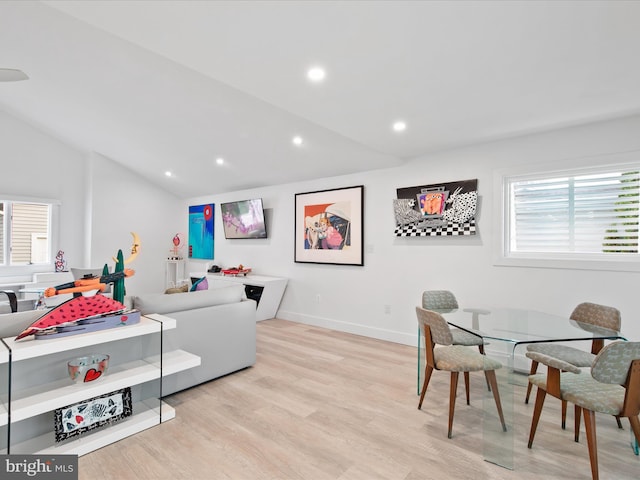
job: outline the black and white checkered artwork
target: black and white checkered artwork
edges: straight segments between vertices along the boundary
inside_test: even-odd
[[[476,226],[475,219],[472,219],[468,222],[459,224],[457,223],[449,223],[445,226],[441,227],[436,227],[418,228],[416,223],[404,226],[396,226],[394,234],[399,237],[441,236],[461,236],[476,235]]]

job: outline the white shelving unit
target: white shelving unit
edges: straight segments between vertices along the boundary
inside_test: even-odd
[[[147,356],[110,367],[103,377],[93,382],[73,384],[69,378],[57,378],[50,382],[11,391],[10,415],[4,408],[0,408],[0,426],[17,423],[78,402],[115,391],[126,387],[141,386],[149,382],[161,381],[161,377],[173,374],[200,365],[200,357],[181,350],[160,353],[158,341],[158,349]],[[9,451],[23,453],[70,453],[82,455],[175,417],[174,409],[160,400],[160,390],[157,395],[133,403],[133,415],[115,423],[84,434],[75,439],[52,445],[51,433],[36,436],[17,444],[10,443]],[[101,331],[45,340],[15,341],[15,336],[3,339],[11,351],[11,362],[14,371],[18,363],[30,359],[36,362],[40,359],[46,364],[48,356],[113,342],[122,341],[154,334],[161,335],[164,330],[176,328],[176,320],[162,315],[153,314],[141,317],[139,324],[113,328]],[[0,364],[9,361],[8,352],[0,352]]]
[[[9,357],[9,353],[4,344],[0,343],[0,379],[3,383],[0,386],[0,454],[7,454],[8,434],[8,412],[7,408],[8,396],[8,385]]]
[[[287,278],[249,274],[245,276],[227,276],[220,274],[207,274],[207,279],[210,284],[233,283],[240,283],[244,285],[247,290],[247,295],[251,298],[251,290],[259,289],[255,292],[259,298],[257,301],[256,320],[259,321],[274,318],[276,314],[285,291],[288,280]]]
[[[165,288],[169,288],[179,286],[185,281],[184,271],[185,269],[185,260],[165,260]]]

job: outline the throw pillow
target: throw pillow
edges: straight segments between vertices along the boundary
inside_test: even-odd
[[[206,275],[198,280],[194,283],[193,284],[190,291],[208,290],[208,281]]]
[[[167,294],[171,294],[188,292],[189,288],[187,284],[185,284],[180,287],[173,287],[166,289],[164,293]]]

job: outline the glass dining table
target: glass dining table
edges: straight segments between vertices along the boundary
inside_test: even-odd
[[[482,309],[465,308],[439,312],[452,327],[459,328],[483,338],[487,355],[502,362],[503,366],[497,373],[499,389],[507,430],[504,432],[498,419],[492,394],[485,389],[483,408],[483,453],[485,460],[510,469],[514,469],[514,402],[524,403],[524,390],[516,387],[527,385],[528,362],[523,362],[527,344],[536,343],[589,341],[588,351],[593,340],[626,340],[623,335],[619,332],[576,321],[565,317],[532,310],[508,308]],[[515,391],[523,393],[515,399]],[[528,435],[528,430],[521,434]]]

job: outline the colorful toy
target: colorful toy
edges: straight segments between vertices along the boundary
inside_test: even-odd
[[[122,303],[99,294],[87,297],[83,296],[75,297],[59,305],[47,312],[17,336],[16,340],[48,330],[58,327],[73,325],[82,320],[88,320],[124,312],[127,308]]]

